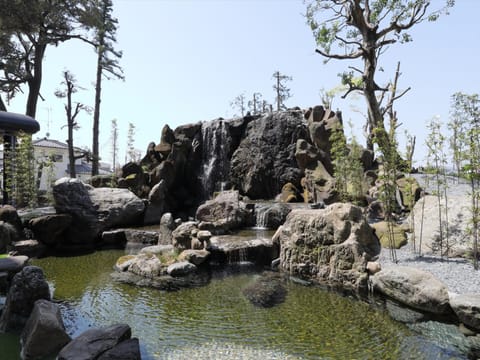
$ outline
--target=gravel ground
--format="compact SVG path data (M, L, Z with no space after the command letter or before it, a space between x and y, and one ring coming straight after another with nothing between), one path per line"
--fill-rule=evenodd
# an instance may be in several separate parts
M450 292L461 294L480 294L480 270L474 270L472 262L461 258L457 258L441 259L437 256L425 255L421 257L414 255L409 245L407 245L396 251L398 261L397 265L408 266L424 270L431 273L445 284ZM379 260L383 268L394 265L390 258L390 253L389 249L382 249Z

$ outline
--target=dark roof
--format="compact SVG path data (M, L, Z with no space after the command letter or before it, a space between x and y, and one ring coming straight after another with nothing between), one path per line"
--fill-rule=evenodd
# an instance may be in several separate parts
M34 119L32 117L20 114L2 111L0 111L0 132L6 132L13 133L19 131L23 131L30 134L36 133L40 130L40 126L38 122Z

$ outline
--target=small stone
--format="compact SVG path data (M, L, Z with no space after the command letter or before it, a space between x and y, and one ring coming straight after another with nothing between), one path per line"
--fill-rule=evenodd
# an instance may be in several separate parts
M367 262L366 268L369 274L372 275L373 275L378 272L381 271L381 266L378 262L374 261L376 262Z
M197 267L193 264L187 261L181 261L183 262L178 262L170 265L167 269L167 273L172 276L182 276L187 275L195 271Z

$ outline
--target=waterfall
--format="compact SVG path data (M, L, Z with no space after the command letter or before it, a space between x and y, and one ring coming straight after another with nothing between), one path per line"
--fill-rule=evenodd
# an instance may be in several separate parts
M200 168L201 172L199 176L202 189L202 196L206 198L210 197L213 192L223 190L228 179L230 162L229 157L230 145L231 141L225 120L215 120L202 123L201 131L202 135L202 164Z
M267 229L268 227L268 221L267 214L270 207L269 205L256 205L255 208L255 227L259 229Z

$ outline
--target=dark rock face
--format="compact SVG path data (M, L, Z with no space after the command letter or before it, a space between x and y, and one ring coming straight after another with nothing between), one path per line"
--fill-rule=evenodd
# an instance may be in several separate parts
M17 238L17 232L14 226L4 221L0 221L0 254L3 254L7 252L7 247L11 245Z
M22 349L21 353L23 359L33 359L42 358L46 356L57 352L71 340L69 335L66 332L65 328L58 305L46 300L37 300L30 316L21 335L21 339Z
M282 187L287 183L291 183L299 188L303 172L298 166L295 159L295 149L297 140L307 138L307 130L303 120L302 112L297 111L270 114L252 121L248 124L245 134L238 147L233 154L231 161L230 180L241 193L253 199L271 199L281 192Z
M141 356L139 342L138 338L133 338L121 342L112 349L108 350L99 357L98 360L141 360Z
M102 355L109 356L108 352L116 347L123 342L129 340L131 337L131 328L125 324L117 324L105 328L95 329L90 329L84 332L65 346L58 355L57 360L70 360L72 359L83 360L100 359Z
M33 309L35 302L40 299L50 300L50 290L41 268L34 266L26 266L22 271L16 274L13 278L12 283L7 296L5 307L0 318L0 332L14 331L23 328Z
M65 214L58 214L54 215L47 215L35 218L30 220L28 226L33 232L36 239L42 243L49 246L53 246L62 241L63 232L71 225L72 219L71 215Z
M282 280L278 274L266 273L259 277L256 281L245 288L242 291L245 297L253 304L260 307L271 307L281 303L286 299L287 291Z
M380 253L380 244L372 229L364 217L361 208L351 204L335 203L323 209L317 210L295 209L287 216L287 220L278 231L278 239L280 243L280 268L293 275L327 285L357 292L366 292L368 275L366 271L367 262Z
M18 235L22 234L23 226L22 227L22 222L18 214L16 209L13 206L9 205L2 205L4 206L0 206L0 221L3 221L12 225L13 225L17 233L16 235ZM15 239L12 240L15 241Z

